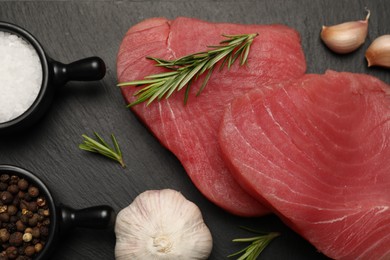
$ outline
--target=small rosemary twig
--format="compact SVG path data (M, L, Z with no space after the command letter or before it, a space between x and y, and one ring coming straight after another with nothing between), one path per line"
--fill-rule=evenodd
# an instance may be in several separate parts
M256 260L257 258L266 247L272 240L280 235L280 234L276 232L272 232L268 233L261 232L244 227L240 227L247 230L251 232L259 234L259 236L252 237L248 238L245 238L233 239L233 242L239 242L250 243L250 244L241 250L239 250L239 251L229 255L228 257L231 257L241 255L237 260Z
M126 166L124 163L121 150L117 141L113 134L111 136L112 141L114 145L114 149L109 146L96 132L94 132L95 138L96 136L97 141L91 138L84 134L81 136L85 139L83 143L79 145L79 148L83 150L100 154L105 156L120 163L120 164L124 169Z
M187 103L191 83L201 75L207 71L207 75L197 93L197 96L202 92L215 68L218 62L222 61L220 68L221 70L226 64L229 69L236 60L240 60L240 65L246 64L252 42L259 34L228 35L222 35L228 39L223 41L217 46L209 46L210 50L189 55L171 61L152 57L146 57L156 62L156 66L166 68L173 71L146 76L143 80L139 80L127 82L119 83L118 86L142 86L142 88L133 94L138 97L134 102L130 103L129 107L142 103L146 101L148 105L155 100L160 100L164 97L169 98L174 91L179 91L186 87L184 102Z

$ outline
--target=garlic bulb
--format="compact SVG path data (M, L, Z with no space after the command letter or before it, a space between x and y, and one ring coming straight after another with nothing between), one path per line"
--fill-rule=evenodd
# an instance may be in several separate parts
M370 15L370 11L367 9L368 13L365 20L347 22L327 27L323 25L321 33L321 38L327 47L333 51L342 54L349 53L357 49L364 43L368 33L368 22Z
M375 66L380 66L388 68L390 68L390 35L382 35L374 40L369 47L366 52L365 56L368 62L368 67Z
M212 237L210 232L203 220L202 215L198 207L193 203L189 201L179 192L169 189L153 190L143 192L127 207L121 210L117 217L115 229L116 239L115 254L116 260L159 259L182 259L184 260L207 259L211 253L212 247Z

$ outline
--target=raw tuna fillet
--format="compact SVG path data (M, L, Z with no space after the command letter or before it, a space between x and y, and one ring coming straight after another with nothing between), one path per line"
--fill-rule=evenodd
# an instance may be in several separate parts
M309 75L269 94L265 94L255 90L234 100L227 109L220 129L219 138L224 157L228 161L233 174L244 188L266 205L273 209L284 221L326 255L335 259L390 259L390 111L389 86L379 80L367 75L327 71L326 75Z
M200 96L196 97L196 93L201 85L202 80L193 83L187 105L183 104L184 93L180 92L174 93L169 99L148 105L140 104L133 107L133 111L147 126L165 147L175 154L198 189L210 200L231 213L246 216L258 216L268 212L263 206L250 196L234 180L222 159L217 137L218 130L225 106L236 96L240 95L254 88L266 88L288 79L300 77L304 74L306 67L298 33L290 28L280 25L245 25L213 23L187 18L178 18L172 21L162 18L152 18L144 21L129 29L119 49L117 64L118 82L123 82L142 79L146 76L164 71L164 69L155 67L154 62L144 57L149 56L167 59L174 59L197 52L207 50L209 45L216 45L225 39L221 34L235 34L260 33L254 41L248 59L248 66L239 67L236 63L229 71L216 69L210 79L208 84ZM139 88L133 87L123 87L122 92L127 102L135 101L133 94Z

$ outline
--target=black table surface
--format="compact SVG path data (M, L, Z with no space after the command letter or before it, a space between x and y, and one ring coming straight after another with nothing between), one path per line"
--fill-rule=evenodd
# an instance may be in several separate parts
M22 134L0 139L0 164L11 164L23 167L33 172L47 184L58 202L77 208L106 204L112 206L116 212L129 205L138 194L149 189L171 188L180 191L190 200L196 203L200 208L213 236L213 249L210 259L223 259L243 246L232 243L231 239L253 235L238 227L245 226L267 231L279 231L283 234L265 249L260 259L327 259L307 242L288 228L275 216L256 218L243 218L228 214L211 203L196 189L187 176L182 166L175 156L162 146L157 140L126 106L116 83L116 57L120 43L128 28L149 17L161 17L174 18L178 16L194 17L212 22L225 22L249 24L265 24L280 23L293 27L301 34L303 48L306 56L308 73L322 73L327 69L365 73L375 76L390 84L390 70L369 68L363 54L370 43L378 36L390 33L390 0L345 0L341 1L307 0L286 1L282 0L263 1L249 0L215 0L211 1L155 0L146 1L138 0L66 0L52 1L46 0L0 1L0 20L14 23L28 30L39 40L51 57L64 63L91 56L100 56L107 64L107 73L103 80L95 82L71 82L59 90L49 111L37 125ZM114 259L115 235L113 230L98 230L76 229L62 239L54 252L53 259L63 260ZM331 53L321 42L319 35L322 24L330 25L352 20L364 19L366 14L365 7L371 10L368 37L363 47L351 54L342 56ZM122 148L127 167L123 169L117 164L102 157L85 152L78 149L82 134L90 135L96 131L106 138L114 132Z

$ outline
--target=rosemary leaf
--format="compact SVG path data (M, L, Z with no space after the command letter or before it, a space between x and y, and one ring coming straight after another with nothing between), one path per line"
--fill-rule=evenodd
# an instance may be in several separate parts
M118 157L122 157L122 153L120 149L119 145L114 135L112 133L111 138L115 148L116 153L120 156Z
M180 90L197 74L202 68L206 63L206 61L204 61L196 65L193 69L192 69L188 71L182 81L178 87L178 90Z
M236 38L229 42L229 45L236 45L240 44L245 40L248 38L244 36L243 38L239 37L240 38Z
M219 68L219 71L223 71L222 70L227 63L228 60L231 60L232 53L229 53L223 60Z
M85 139L83 143L79 145L79 149L91 152L100 154L111 159L116 161L120 163L123 168L125 168L126 167L124 163L122 153L120 149L119 145L114 135L112 133L111 138L111 139L114 145L114 149L110 147L98 133L94 132L94 134L97 140L95 140L91 138L84 134L81 136Z
M235 55L233 53L229 56L227 64L228 69L229 71L232 65L235 61L236 59Z
M249 245L242 249L236 252L229 255L228 257L235 257L239 255L242 255L236 260L255 260L273 239L280 235L279 234L279 233L274 232L266 233L260 232L247 228L243 227L243 229L245 229L254 233L256 233L260 234L259 236L244 238L233 239L233 242L247 243L251 243Z
M154 100L155 96L160 100L170 89L171 84L174 82L175 78L176 77L170 77L161 87L161 89L155 92L156 93L152 96L151 100Z
M152 57L146 57L156 63L155 66L172 70L172 71L149 75L140 80L119 83L118 86L122 87L131 86L142 87L141 90L135 92L136 100L128 105L130 107L144 102L148 105L157 99L169 98L173 92L182 90L185 86L184 105L188 101L191 84L198 79L199 76L208 71L208 73L196 95L200 94L206 86L217 63L221 62L220 71L226 64L229 70L234 63L238 58L240 66L245 65L250 51L250 47L254 39L259 34L253 34L229 35L223 35L226 39L220 42L220 45L212 46L207 46L211 50L196 53L184 56L175 60L168 60Z
M206 85L208 81L211 76L212 73L214 69L214 67L212 67L207 74L203 82L196 95L198 96L202 92Z
M185 72L181 73L177 78L176 77L173 84L168 86L169 88L169 90L166 95L166 98L169 98L173 92L177 89L179 85L182 81L186 75L186 73Z
M109 152L110 150L110 149L100 143L85 135L82 135L82 138L83 136L85 140L84 143L85 144L89 146L93 149L98 150L104 152Z
M106 147L110 147L109 146L98 133L94 132L95 137L96 137L101 144Z
M157 65L170 63L169 61L162 59L151 57L149 56L145 58L155 61L157 64Z
M179 72L175 71L170 71L172 72L168 72L162 73L146 76L145 79L150 79L165 78L167 77L176 75Z
M152 102L157 98L160 99L160 96L164 94L168 89L167 87L166 87L168 83L169 85L172 79L173 81L173 78L170 79L164 82L160 82L163 84L156 84L155 87L156 90L150 98L149 96L149 99L148 104ZM146 91L145 93L147 93Z
M215 56L214 58L208 61L207 67L208 69L214 67L215 64L228 55L232 52L232 49L228 49L224 51Z
M186 104L188 100L190 89L191 85L193 80L191 79L188 83L186 88L184 100L184 104Z
M240 65L244 65L246 63L248 55L249 55L250 47L250 45L246 45L244 48L243 53L241 55L241 60Z
M95 150L91 148L90 147L90 146L84 144L80 144L79 147L80 149L91 152L95 152Z
M118 86L123 86L132 85L136 86L139 85L143 85L157 83L161 82L161 79L158 78L160 74L157 74L153 76L156 77L152 79L149 77L145 77L145 79L141 80L118 84ZM159 78L164 78L164 76L163 76Z

